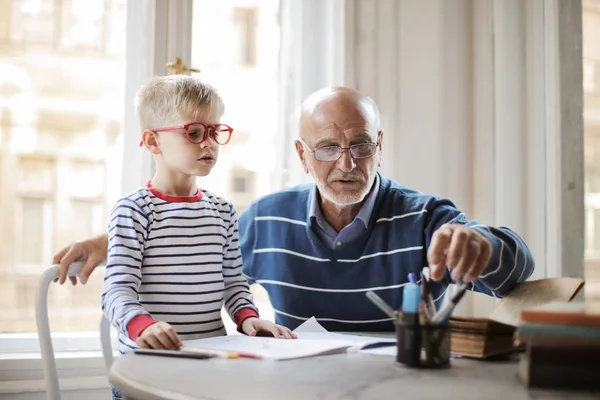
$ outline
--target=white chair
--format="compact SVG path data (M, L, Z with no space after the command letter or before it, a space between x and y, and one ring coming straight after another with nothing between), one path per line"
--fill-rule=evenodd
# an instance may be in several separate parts
M46 385L47 399L52 400L60 400L60 395L59 384L54 351L51 339L47 303L49 286L58 275L59 265L57 264L51 266L43 272L37 287L35 303L35 309L37 329L41 352L45 381ZM100 338L103 357L107 370L109 369L113 361L113 355L111 346L110 331L110 322L103 316L100 322ZM78 276L84 264L83 262L77 262L70 265L67 276Z

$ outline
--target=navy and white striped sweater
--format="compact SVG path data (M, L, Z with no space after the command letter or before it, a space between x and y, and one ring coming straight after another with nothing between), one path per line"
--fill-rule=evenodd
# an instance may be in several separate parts
M241 246L244 263L243 270L250 283L258 282L267 290L276 314L276 322L292 329L313 315L326 329L342 331L380 331L393 329L390 319L364 296L367 291L373 290L397 310L402 302L402 288L407 282L409 272L418 273L427 263L427 250L434 232L445 223L465 224L478 230L490 240L493 250L490 262L479 279L474 282L472 290L500 297L509 291L516 283L526 280L533 272L534 260L524 241L508 228L486 226L474 221L468 221L463 213L449 200L422 194L380 176L379 191L374 209L366 231L356 239L339 248L333 249L321 242L310 226L309 215L309 201L312 185L297 186L257 200L239 217ZM450 281L449 272L444 280L431 286L438 306Z
M182 340L222 335L226 334L221 315L223 303L233 320L239 312L257 315L248 286L242 272L236 211L231 203L207 191L201 191L195 196L184 197L166 196L149 187L142 187L118 202L112 211L109 226L109 246L102 298L102 310L119 332L119 348L122 353L136 346L129 336L131 322L141 317L167 322L173 326Z

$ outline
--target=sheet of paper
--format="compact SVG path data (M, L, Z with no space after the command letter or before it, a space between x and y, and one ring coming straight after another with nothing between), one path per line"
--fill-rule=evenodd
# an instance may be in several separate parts
M316 319L314 316L307 320L297 327L294 331L295 333L308 332L328 332Z
M324 341L328 340L346 343L355 350L359 350L367 347L382 346L392 346L396 343L396 339L393 337L379 337L356 335L342 333L326 332L296 332L300 340L304 341L309 340Z
M329 339L325 340L280 339L264 337L254 337L239 335L234 335L230 336L224 336L202 339L183 341L183 345L187 347L193 347L202 349L221 350L238 353L247 353L259 356L264 359L273 360L287 360L328 354L343 353L352 346L351 342L334 340Z
M393 346L396 341L395 337L380 337L357 335L343 333L329 332L313 317L312 317L306 321L294 330L300 340L330 340L341 341L349 344L352 350L357 350L377 346Z

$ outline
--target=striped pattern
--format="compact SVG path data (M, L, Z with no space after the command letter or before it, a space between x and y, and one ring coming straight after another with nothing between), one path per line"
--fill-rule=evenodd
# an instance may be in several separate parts
M255 310L246 279L242 275L242 268L236 212L231 203L204 190L201 200L186 202L165 201L153 194L150 189L143 187L120 200L112 211L109 226L109 246L102 298L102 307L105 314L119 332L119 350L123 352L135 347L135 343L128 338L127 325L136 316L148 314L156 320L165 321L172 325L183 340L222 335L226 334L220 312L224 305L232 319L237 311L249 307Z
M407 282L410 271L417 274L427 263L427 250L434 232L445 223L465 224L478 230L489 239L493 247L492 259L480 279L475 281L472 290L502 298L516 283L526 280L533 272L534 263L528 248L519 236L506 227L490 227L468 219L448 200L427 195L408 189L380 176L376 203L366 231L355 239L340 248L332 248L322 241L315 232L310 220L310 197L312 185L298 186L263 198L255 202L240 217L241 248L244 260L244 273L250 282L262 284L268 292L276 314L276 322L293 329L305 320L313 316L328 329L345 331L360 330L393 330L392 321L366 298L365 291L374 290L393 307L399 308L402 301L402 288ZM433 294L439 306L450 281L449 272L444 280L433 285Z

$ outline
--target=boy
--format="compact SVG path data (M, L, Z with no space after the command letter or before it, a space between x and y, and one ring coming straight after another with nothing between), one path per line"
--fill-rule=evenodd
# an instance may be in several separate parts
M294 338L294 334L287 328L259 319L247 282L243 276L236 211L230 202L196 186L196 176L207 176L217 161L219 146L228 143L233 129L219 122L225 109L221 98L212 87L191 76L173 75L154 78L139 90L136 99L136 109L142 130L142 146L152 153L156 166L156 174L147 184L118 201L111 214L109 226L109 246L102 298L103 312L119 332L119 351L123 353L136 347L160 349L179 349L181 341L227 334L220 315L223 304L241 332L251 336L264 331L277 337Z

